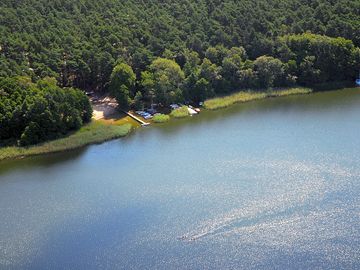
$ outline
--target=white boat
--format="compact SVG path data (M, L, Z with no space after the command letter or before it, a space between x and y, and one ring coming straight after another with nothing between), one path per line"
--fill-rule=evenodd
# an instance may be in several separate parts
M189 107L188 106L188 111L190 115L195 115L199 112L197 112L193 109Z

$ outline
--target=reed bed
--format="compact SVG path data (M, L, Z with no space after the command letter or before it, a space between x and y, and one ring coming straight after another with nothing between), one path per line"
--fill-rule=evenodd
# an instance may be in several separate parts
M272 97L276 97L293 95L308 94L312 92L312 90L308 88L290 88L288 89L273 90L266 92L242 91L229 95L230 96L219 97L207 100L204 102L204 106L206 109L213 110L224 108L228 107L236 103L240 103Z
M132 124L127 124L119 126L107 124L105 122L93 120L92 122L84 126L69 136L32 146L28 147L9 146L0 148L0 160L18 158L43 154L48 153L52 153L70 150L82 147L91 144L99 143L105 141L125 136L131 132L132 128Z

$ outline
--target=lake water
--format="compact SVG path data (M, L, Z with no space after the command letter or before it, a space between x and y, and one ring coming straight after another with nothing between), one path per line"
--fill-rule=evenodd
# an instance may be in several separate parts
M139 129L129 137L71 152L0 163L0 269L314 269L360 269L360 90L347 90L302 96L280 98L241 104L216 112L205 112L198 116L162 125Z

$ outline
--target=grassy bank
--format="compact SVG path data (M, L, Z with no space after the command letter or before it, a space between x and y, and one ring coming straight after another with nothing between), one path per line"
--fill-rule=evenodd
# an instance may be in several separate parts
M220 97L207 100L204 103L204 107L207 109L213 110L227 107L236 103L241 103L271 97L276 97L293 95L304 94L308 94L312 92L312 90L307 88L288 88L290 89L276 90L265 92L243 91L228 96Z
M64 151L74 149L88 145L125 136L130 133L133 125L127 124L121 126L108 124L102 121L93 120L93 121L72 134L66 137L29 147L21 147L13 146L0 148L0 160L18 158L23 157Z

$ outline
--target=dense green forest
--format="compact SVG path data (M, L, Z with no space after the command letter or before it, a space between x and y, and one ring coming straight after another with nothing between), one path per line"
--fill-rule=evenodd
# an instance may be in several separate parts
M121 107L141 108L145 103L156 102L164 105L178 101L198 102L210 97L240 89L263 89L296 85L310 86L343 81L354 81L360 68L360 2L356 0L223 0L201 0L197 1L183 0L144 1L136 0L77 0L1 0L0 5L0 77L28 76L34 83L46 77L56 78L59 87L71 87L102 92L108 91L117 98Z
M63 86L75 86L83 89L94 88L103 88L107 83L114 65L120 59L124 59L134 70L138 76L149 65L154 57L172 55L181 67L184 65L184 50L189 49L198 53L201 59L208 48L222 45L227 48L236 47L244 47L248 58L254 60L261 55L278 56L277 38L289 34L301 34L307 31L332 37L343 37L352 41L356 46L360 46L360 2L356 0L237 0L201 0L197 1L183 0L172 1L106 0L101 1L91 0L17 0L1 0L0 5L0 76L27 75L34 77L52 76L57 78Z

